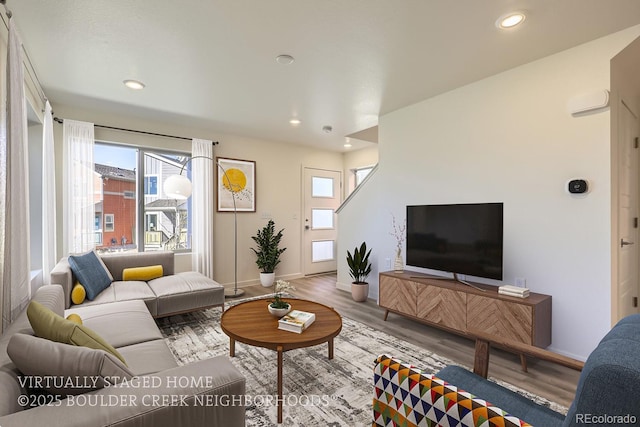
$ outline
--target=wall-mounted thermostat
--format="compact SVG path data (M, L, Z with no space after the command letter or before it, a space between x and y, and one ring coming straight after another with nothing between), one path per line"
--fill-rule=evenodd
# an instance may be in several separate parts
M568 181L567 186L567 191L571 194L586 194L589 190L589 185L587 180L579 178L580 179L573 179Z

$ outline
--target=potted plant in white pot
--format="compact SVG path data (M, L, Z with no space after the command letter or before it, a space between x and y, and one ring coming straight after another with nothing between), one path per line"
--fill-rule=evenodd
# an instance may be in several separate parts
M283 228L275 234L275 224L273 220L269 220L266 226L260 230L251 238L257 243L257 248L251 248L257 256L256 263L261 272L260 277L261 284L265 287L269 287L273 285L275 275L274 271L276 267L280 262L280 256L287 248L278 248L283 235Z
M284 293L290 294L290 290L291 291L295 290L295 287L288 282L283 280L278 280L275 284L275 289L274 298L268 306L268 309L271 314L277 317L282 317L291 311L291 304L288 302L282 299Z
M366 242L363 242L358 249L356 245L353 255L347 250L347 261L350 271L350 275L353 279L351 290L353 301L360 302L366 301L368 297L369 285L366 279L370 273L372 268L369 258L371 251L371 249L367 252Z

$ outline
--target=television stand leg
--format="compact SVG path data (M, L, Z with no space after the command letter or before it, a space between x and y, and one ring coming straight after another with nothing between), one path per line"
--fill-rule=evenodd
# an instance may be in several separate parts
M389 315L389 310L385 310L385 315L384 313L383 321L387 321L388 313Z
M527 365L527 357L526 355L521 353L520 355L521 367L522 371L526 373L528 372Z

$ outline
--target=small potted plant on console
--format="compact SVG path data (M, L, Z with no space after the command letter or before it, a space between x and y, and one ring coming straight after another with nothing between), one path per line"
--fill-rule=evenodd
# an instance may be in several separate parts
M257 256L256 263L261 271L260 276L261 284L265 287L269 287L273 285L275 275L274 271L276 267L280 262L280 256L287 248L278 248L283 235L283 229L275 233L273 220L269 220L266 226L260 230L251 238L257 243L257 248L251 248Z
M357 245L352 255L347 249L347 261L350 271L350 275L353 279L351 290L353 300L357 302L363 302L367 300L369 288L369 284L365 280L370 273L372 268L369 258L371 251L371 249L367 252L366 242L363 242L358 249Z

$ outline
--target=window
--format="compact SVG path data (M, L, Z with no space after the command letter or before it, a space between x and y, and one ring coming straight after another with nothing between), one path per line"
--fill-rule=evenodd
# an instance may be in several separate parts
M165 199L158 187L162 188L163 180L172 175L180 174L182 167L189 160L187 156L148 150L142 151L142 169L145 173L144 184L145 200L143 212L145 250L183 250L190 249L190 200Z
M94 236L94 241L96 246L98 246L102 245L102 213L100 212L96 212L94 218L94 229L95 231Z
M96 249L103 251L119 250L138 251L171 250L176 251L189 250L192 234L190 218L191 200L178 201L164 197L162 189L164 180L171 175L178 174L191 157L187 155L142 147L135 148L109 143L96 142L94 147L95 169L96 173L101 179L96 179L96 186L100 186L100 192L95 191L96 229ZM189 174L188 166L184 173Z
M144 179L144 194L147 195L158 195L157 186L158 177L156 176L145 176Z
M104 231L114 231L114 214L105 214L104 217Z
M146 213L145 216L145 231L156 231L156 228L158 224L158 214L152 213Z
M363 168L359 168L354 170L355 178L355 185L356 187L362 183L362 182L368 175L373 169L373 167L365 167Z

